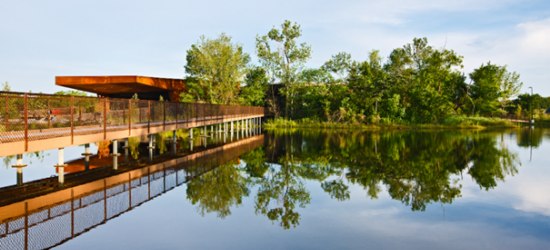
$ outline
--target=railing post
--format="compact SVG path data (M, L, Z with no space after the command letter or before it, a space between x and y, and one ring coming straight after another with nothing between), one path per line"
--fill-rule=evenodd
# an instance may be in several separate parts
M107 127L106 129L107 123L107 98L103 97L103 120L104 136L104 140L106 140L106 135Z
M131 106L132 102L132 99L129 99L128 102L129 117L128 118L128 134L130 137L131 133L131 126L132 110L132 104Z
M51 106L50 99L49 96L47 100L48 110L48 128L51 128Z
M141 104L139 100L137 102L138 114L139 118L138 119L139 122L137 123L141 123L142 121L141 105L139 104Z
M175 127L177 131L178 128L178 118L180 103L175 103L176 107L175 116L175 122L176 126Z
M5 97L5 131L7 132L9 128L9 99L7 94Z
M25 129L24 133L25 145L25 151L28 151L28 94L25 94L24 97L24 123Z
M71 127L71 144L75 143L74 142L74 96L71 96L70 101L70 105L71 119L70 123Z
M163 130L166 130L166 101L163 101Z
M148 120L148 134L150 134L150 129L151 113L151 102L152 101L148 100L148 110L147 114Z

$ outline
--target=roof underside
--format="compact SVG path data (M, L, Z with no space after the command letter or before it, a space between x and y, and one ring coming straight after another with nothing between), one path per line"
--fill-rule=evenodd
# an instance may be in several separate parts
M149 94L154 93L164 93L174 91L183 91L185 81L181 79L162 78L141 76L56 76L56 85L94 93L104 96L123 95L131 95L135 93L145 93Z

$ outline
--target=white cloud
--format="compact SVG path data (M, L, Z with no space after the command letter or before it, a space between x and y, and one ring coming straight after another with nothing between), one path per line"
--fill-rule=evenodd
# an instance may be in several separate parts
M535 55L539 57L544 56L550 56L550 18L545 19L537 21L522 23L517 26L520 30L520 35L518 43L522 51L531 55Z

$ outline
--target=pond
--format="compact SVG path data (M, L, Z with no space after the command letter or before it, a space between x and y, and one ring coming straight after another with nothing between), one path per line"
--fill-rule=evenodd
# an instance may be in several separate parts
M51 247L61 249L372 249L550 249L550 168L547 154L550 150L550 130L526 128L502 131L441 131L437 132L407 131L376 132L299 130L270 132L237 140L211 142L199 156L194 156L185 140L177 153L157 156L156 160L147 159L147 148L141 149L115 172L95 172L104 179L92 179L83 175L68 179L83 185L91 183L106 183L122 175L128 181L92 192L77 194L79 185L71 188L71 199L48 207L48 215L65 207L68 212L39 223L36 215L25 220L29 228L7 233L10 229L0 229L0 249ZM46 178L53 173L55 151L33 157L34 162L24 174L32 179ZM3 186L13 185L14 170L6 168L2 173ZM30 168L40 169L40 164L49 169L45 177L34 177ZM78 159L79 150L69 150L65 153ZM64 188L56 188L55 192L63 192ZM17 224L15 219L5 225Z

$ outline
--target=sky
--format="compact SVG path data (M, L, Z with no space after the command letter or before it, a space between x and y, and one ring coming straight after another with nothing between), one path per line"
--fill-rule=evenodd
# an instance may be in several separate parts
M272 27L279 27L284 20L291 20L301 25L303 36L298 41L308 43L314 52L306 67L319 67L333 55L342 51L351 53L354 60L365 61L370 51L378 50L385 59L392 50L411 42L414 37L427 37L432 47L451 49L464 57L462 70L466 75L483 63L507 65L508 70L519 73L523 84L521 93L527 93L529 87L544 96L550 96L550 0L463 0L459 1L433 0L345 0L341 1L303 0L255 1L251 0L217 1L159 0L155 1L87 0L76 1L72 0L0 0L0 83L8 82L12 90L51 93L65 89L55 86L55 75L138 75L177 78L185 77L185 52L203 36L214 38L223 32L232 37L233 42L241 44L256 65L255 41L257 36L266 34Z

